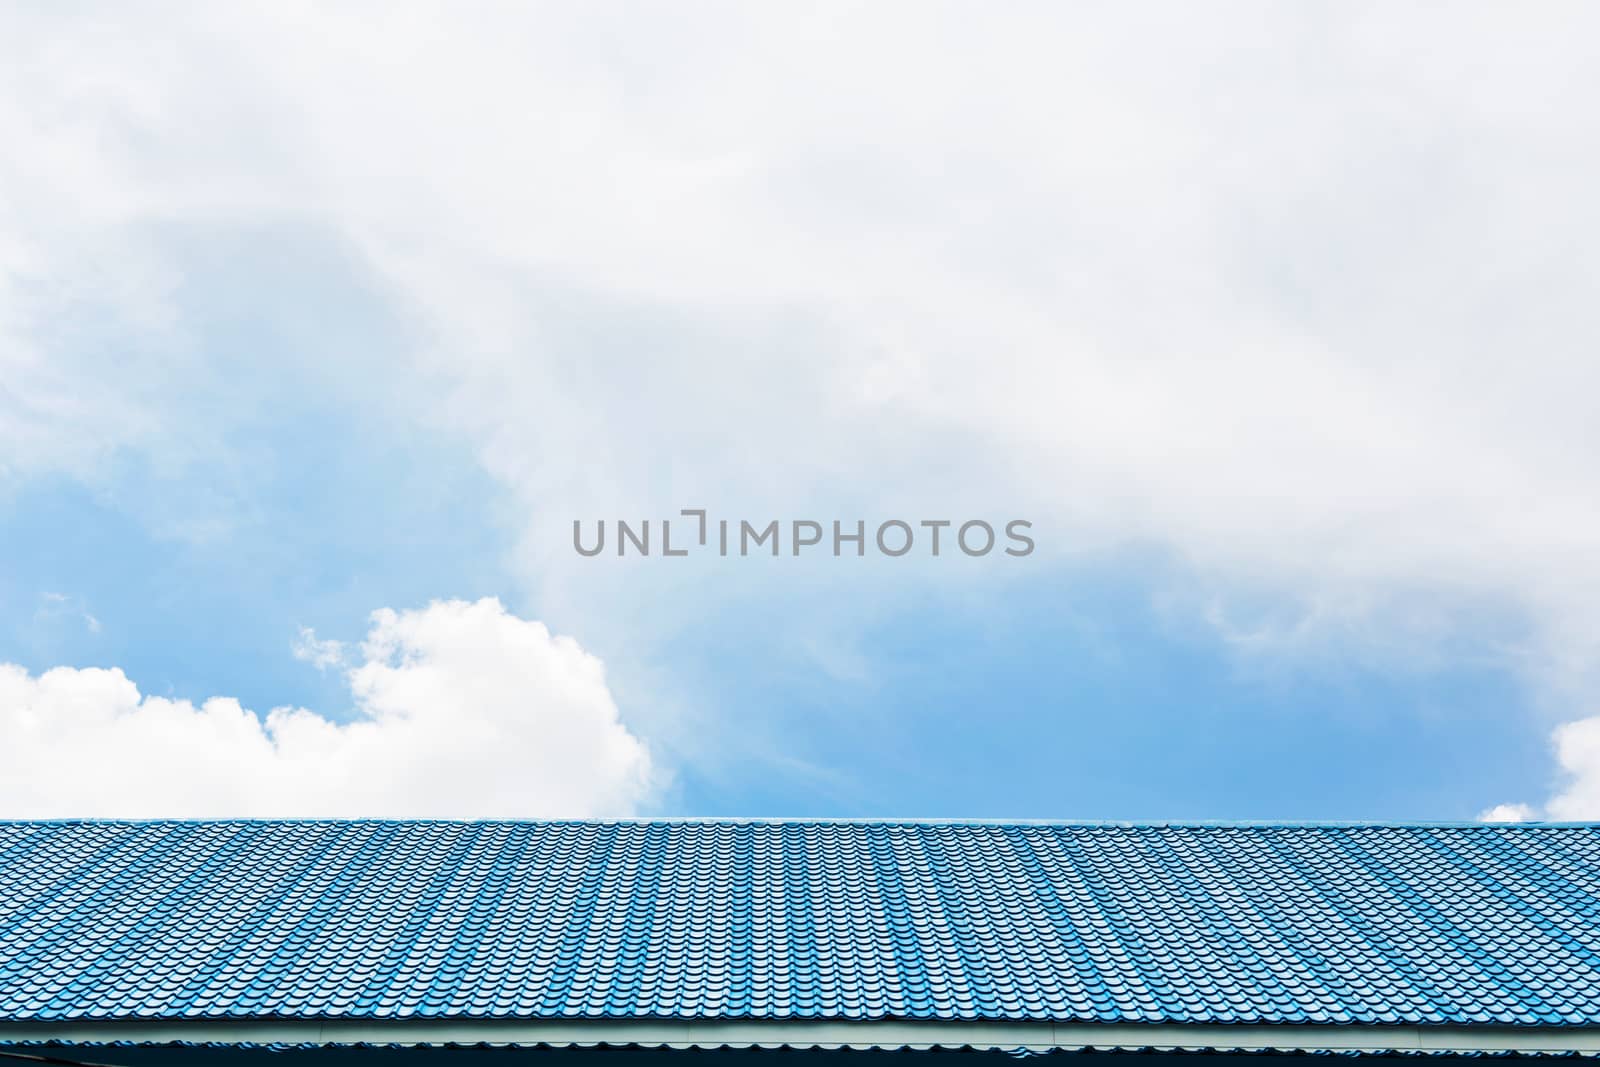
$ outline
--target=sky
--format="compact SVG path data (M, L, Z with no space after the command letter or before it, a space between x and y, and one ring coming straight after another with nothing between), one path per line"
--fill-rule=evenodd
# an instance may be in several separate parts
M18 5L0 23L0 817L559 817L702 816L1416 820L1600 819L1600 225L1594 5L1329 3L346 5ZM967 551L957 534L970 522L996 531L993 549ZM650 554L619 546L618 522L653 531ZM777 521L777 543L739 544Z

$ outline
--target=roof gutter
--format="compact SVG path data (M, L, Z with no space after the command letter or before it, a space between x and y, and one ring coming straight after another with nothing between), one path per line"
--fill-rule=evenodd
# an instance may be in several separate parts
M1315 1052L1460 1052L1577 1053L1600 1054L1600 1027L1353 1025L1306 1025L1110 1024L1041 1022L741 1020L279 1019L245 1017L234 1019L0 1021L0 1043L165 1044L400 1045L404 1046L494 1044L564 1047L597 1045L678 1048L771 1047L868 1049L945 1048L1036 1051L1112 1049Z

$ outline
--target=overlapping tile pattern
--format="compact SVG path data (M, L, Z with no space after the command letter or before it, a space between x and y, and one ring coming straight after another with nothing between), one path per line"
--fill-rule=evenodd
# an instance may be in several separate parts
M0 822L0 1018L11 1020L216 1017L663 1017L1571 1025L1600 1026L1600 826L1170 826L804 822L172 822Z

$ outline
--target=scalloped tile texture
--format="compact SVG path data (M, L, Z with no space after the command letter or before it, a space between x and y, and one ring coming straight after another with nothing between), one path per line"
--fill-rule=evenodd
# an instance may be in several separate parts
M808 822L169 822L0 822L0 1019L215 1017L654 1017L1600 1025L1600 826L1114 825Z

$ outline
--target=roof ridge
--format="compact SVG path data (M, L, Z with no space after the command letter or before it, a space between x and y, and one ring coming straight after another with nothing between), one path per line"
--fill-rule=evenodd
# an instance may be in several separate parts
M1166 820L1123 820L1004 818L742 816L657 816L653 817L477 818L311 817L179 817L123 818L70 817L29 819L0 819L0 825L435 825L849 825L878 826L1118 828L1127 829L1307 829L1369 828L1376 829L1600 829L1600 820L1493 822L1461 820L1310 820L1256 819L1226 820L1182 819Z

